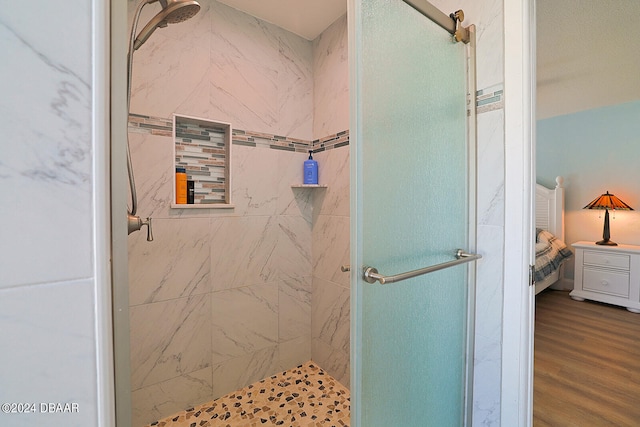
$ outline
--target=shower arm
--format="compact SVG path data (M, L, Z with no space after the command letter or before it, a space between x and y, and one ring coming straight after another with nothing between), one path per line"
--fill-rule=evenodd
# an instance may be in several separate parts
M127 130L126 149L127 167L131 199L131 209L127 208L127 214L128 234L140 230L142 226L147 225L147 241L153 241L151 218L147 218L146 221L142 221L140 217L136 216L137 208L137 196L130 149L129 136L128 128ZM131 95L131 87L133 59L135 35L137 31L137 26L142 9L146 5L159 0L147 0L140 3L137 7L132 24L127 61L127 127L129 119Z

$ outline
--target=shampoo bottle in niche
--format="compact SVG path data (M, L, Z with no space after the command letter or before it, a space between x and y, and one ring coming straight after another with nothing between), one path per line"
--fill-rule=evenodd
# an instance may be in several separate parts
M303 175L304 173L303 184L318 184L318 165L317 161L313 159L312 155L312 151L310 149L309 154L309 158L304 162Z
M194 204L195 200L195 184L193 180L187 180L187 204Z
M187 204L187 177L185 168L176 168L176 173L175 177L176 189L175 191L176 195L176 204Z

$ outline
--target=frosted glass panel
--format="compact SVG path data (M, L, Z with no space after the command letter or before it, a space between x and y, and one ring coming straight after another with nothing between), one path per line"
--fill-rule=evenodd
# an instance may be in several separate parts
M453 43L451 35L402 1L367 0L361 2L360 29L361 43L359 116L361 127L355 150L357 158L356 185L357 190L356 227L361 230L356 245L358 265L374 266L382 274L391 275L453 260L456 248L468 249L469 187L466 129L466 57L464 45ZM464 426L468 266L462 265L401 282L385 285L358 282L356 345L361 347L355 365L362 384L355 384L362 426Z

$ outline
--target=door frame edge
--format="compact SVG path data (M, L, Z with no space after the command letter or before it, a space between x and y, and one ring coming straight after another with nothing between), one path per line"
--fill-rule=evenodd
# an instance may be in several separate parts
M535 130L535 0L517 0L504 2L504 23L505 151L505 206L509 206L509 215L505 215L504 271L501 400L501 425L528 427L532 425L533 401L533 312L534 292L529 283L529 267L532 257L532 189L535 182L534 175L533 137Z

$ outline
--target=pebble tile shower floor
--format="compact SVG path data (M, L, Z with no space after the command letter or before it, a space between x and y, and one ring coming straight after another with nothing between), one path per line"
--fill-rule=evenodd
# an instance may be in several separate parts
M308 363L254 383L242 389L226 395L217 399L150 424L144 427L252 427L256 426L315 427L348 427L350 412L350 393L343 385L326 373L313 362Z

